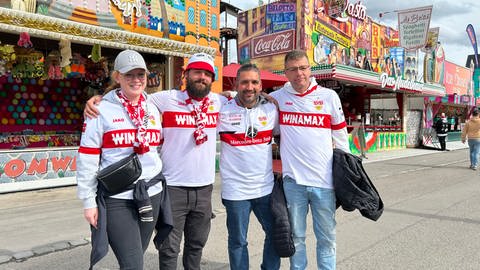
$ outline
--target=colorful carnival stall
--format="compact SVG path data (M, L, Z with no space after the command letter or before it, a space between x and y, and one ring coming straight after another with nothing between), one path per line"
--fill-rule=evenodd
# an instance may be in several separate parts
M219 1L159 1L155 2L101 1L62 1L25 1L0 4L0 100L0 193L75 184L76 157L83 120L83 108L86 100L93 95L103 93L110 85L109 76L115 55L123 49L134 49L145 55L150 72L148 80L148 92L180 87L185 58L196 52L204 52L216 57L215 63L220 79L216 81L214 91L221 89L221 68L222 60L219 54Z
M392 28L373 21L367 14L367 7L362 2L338 1L301 1L291 0L271 3L239 14L238 33L238 56L241 62L252 62L262 68L282 75L285 54L292 49L305 50L309 56L312 74L320 85L333 89L338 93L341 99L350 134L351 149L355 154L362 151L370 152L418 146L422 128L423 102L417 108L412 106L413 100L428 97L444 97L446 88L440 83L426 82L420 77L418 49L407 50L400 45L400 32Z

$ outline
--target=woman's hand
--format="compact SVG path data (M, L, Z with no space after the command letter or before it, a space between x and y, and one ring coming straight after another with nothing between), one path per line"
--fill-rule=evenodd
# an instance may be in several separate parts
M91 225L95 228L97 229L98 213L98 208L96 207L94 208L90 208L84 209L84 216L87 221Z
M84 117L87 118L97 118L99 113L99 112L96 106L97 105L101 102L102 98L102 96L98 95L96 95L92 97L86 102L86 105L84 111Z

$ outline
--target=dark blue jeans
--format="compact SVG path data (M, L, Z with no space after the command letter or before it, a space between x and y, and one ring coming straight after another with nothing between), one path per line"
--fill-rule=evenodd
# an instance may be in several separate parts
M280 265L280 258L276 253L273 247L271 236L273 223L273 219L270 207L270 195L258 198L247 200L235 201L222 199L222 202L226 208L227 216L228 243L229 261L231 270L240 270L249 269L249 260L247 236L250 214L253 211L264 231L265 235L263 254L263 261L260 269L272 270L279 269Z

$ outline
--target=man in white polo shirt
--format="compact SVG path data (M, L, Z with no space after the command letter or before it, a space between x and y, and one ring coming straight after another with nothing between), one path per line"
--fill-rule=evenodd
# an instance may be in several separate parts
M290 269L307 269L307 261L305 241L306 235L306 218L310 207L313 218L313 227L317 242L316 248L317 262L317 269L328 270L336 269L336 251L335 214L336 206L332 175L333 146L349 153L348 135L346 129L346 125L339 97L333 90L319 86L311 75L310 66L308 57L304 51L294 50L285 55L285 75L290 81L282 88L270 94L278 101L279 109L279 119L281 143L280 148L284 181L284 187L293 235L296 252L290 259Z
M261 89L260 73L257 67L251 64L245 64L240 67L237 73L236 86L237 96L223 105L220 114L219 132L221 141L220 174L222 181L222 202L226 208L228 237L228 249L230 266L230 270L249 270L249 260L247 236L250 214L253 210L265 233L265 240L263 250L263 261L259 269L277 270L280 266L280 258L275 252L272 241L273 218L270 208L270 197L274 183L274 178L272 168L272 151L273 133L278 121L278 111L274 104L269 102L260 96Z

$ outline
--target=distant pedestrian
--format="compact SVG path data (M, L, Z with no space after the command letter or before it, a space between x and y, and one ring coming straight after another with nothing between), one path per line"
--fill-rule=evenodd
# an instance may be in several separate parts
M468 138L468 142L470 153L470 168L477 171L478 163L478 156L480 153L480 112L478 108L473 109L473 110L471 119L467 121L462 131L461 138L464 144Z
M441 150L442 151L446 151L446 140L448 133L448 122L445 113L441 113L441 117L435 123L434 127L436 131L438 140L440 144Z

